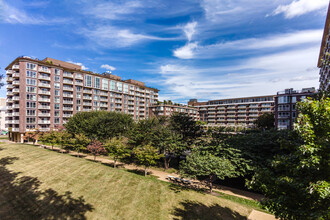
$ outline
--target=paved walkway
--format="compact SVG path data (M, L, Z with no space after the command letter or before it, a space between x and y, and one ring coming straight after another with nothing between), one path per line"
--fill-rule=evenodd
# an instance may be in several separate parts
M252 210L252 211L248 217L249 220L276 220L275 216L271 215L272 214L267 214L267 213L255 210Z

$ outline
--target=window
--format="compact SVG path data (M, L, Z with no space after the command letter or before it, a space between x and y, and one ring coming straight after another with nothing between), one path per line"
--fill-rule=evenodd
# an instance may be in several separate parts
M76 100L77 105L80 105L81 104L81 100L79 99Z
M55 124L59 124L60 122L60 118L54 118L54 122Z
M94 89L93 93L97 95L100 94L100 90Z
M55 104L54 107L57 111L58 110L60 109L60 104Z
M55 90L55 96L60 96L60 90Z
M36 100L36 95L31 94L27 94L27 100L37 101Z
M55 90L56 89L60 89L60 83L54 83Z
M290 103L290 97L288 96L280 96L278 99L278 103Z
M54 100L55 103L60 103L60 97L55 97Z
M92 86L92 76L88 75L85 75L85 86L90 87Z
M35 125L26 125L26 129L35 129Z
M27 117L26 119L26 123L35 123L36 122L36 118L34 117Z
M55 75L60 75L60 70L59 69L55 69Z
M296 97L292 97L292 103L296 103L296 99L297 101Z
M54 116L60 116L60 112L59 111L55 111L54 114Z
M26 89L26 91L32 93L36 93L36 87L27 86Z
M27 85L34 85L35 87L36 83L36 80L35 79L31 79L27 78L26 81L27 79Z
M116 82L111 80L110 83L110 88L108 88L112 91L115 91L116 89Z
M82 91L82 87L80 86L76 86L76 88L77 92L78 92Z
M76 98L81 98L81 93L76 93Z
M83 78L83 75L81 73L77 73L76 76L76 78Z
M36 114L36 110L29 110L28 108L27 113L27 115L30 116L35 116Z
M26 102L26 107L29 108L36 108L36 102Z
M102 79L102 89L104 90L108 90L108 80L106 79Z
M60 82L60 76L55 76L55 82Z
M124 93L128 93L128 85L126 84L124 84Z
M76 106L76 110L79 111L81 111L81 106Z
M94 95L94 100L98 100L97 101L99 100L99 96Z
M36 78L36 72L32 71L27 71L27 75L26 73L27 77Z
M94 77L94 88L100 88L100 78L98 77Z
M117 84L117 90L120 92L122 92L122 84L123 83L119 82Z
M36 70L36 64L28 63L27 64L27 69Z

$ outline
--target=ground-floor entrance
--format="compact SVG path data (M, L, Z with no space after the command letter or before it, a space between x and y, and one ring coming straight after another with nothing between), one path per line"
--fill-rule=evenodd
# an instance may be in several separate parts
M15 132L13 132L9 131L8 133L8 137L10 141L23 143L24 141L23 137L24 135L23 133Z

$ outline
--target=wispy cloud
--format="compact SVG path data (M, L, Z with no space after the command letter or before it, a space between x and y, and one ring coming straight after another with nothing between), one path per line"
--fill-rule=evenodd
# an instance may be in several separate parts
M113 66L111 66L107 64L103 64L102 66L101 64L101 68L106 69L112 71L113 71L117 69Z
M86 29L82 30L82 34L83 34L91 40L96 42L98 44L105 47L112 47L117 48L124 47L128 47L141 42L146 41L153 41L151 40L161 41L174 40L177 38L164 38L150 35L146 34L134 33L132 30L128 29L122 29L112 26L107 25L105 26L100 26L95 29Z
M211 59L216 58L220 56L231 56L236 55L235 51L240 51L241 56L243 54L250 53L253 51L257 51L269 49L269 50L280 49L286 49L294 47L300 47L303 45L319 45L322 37L323 29L317 29L315 30L307 30L285 33L257 38L250 38L233 41L229 41L223 42L207 45L198 45L196 44L189 46L189 44L181 48L175 50L174 53L175 56L182 59L189 59L193 58L198 59Z
M191 23L187 23L183 28L183 30L189 42L190 40L191 42L192 37L196 31L197 22L189 22Z
M221 66L205 67L187 65L179 62L161 65L159 71L163 83L168 90L166 96L176 95L180 97L178 101L187 100L190 98L210 99L247 96L273 94L288 87L298 88L315 86L316 88L318 84L318 70L314 68L319 48L318 46L301 48L288 51L275 53L270 55L259 56L241 61L237 63L232 63Z
M285 18L290 19L294 17L298 16L314 11L322 9L326 9L329 4L329 0L295 0L288 4L284 5L280 5L274 10L273 15L284 14Z
M58 18L46 19L45 17L41 16L36 16L29 14L23 10L14 7L8 4L3 0L0 0L0 22L14 24L25 24L42 25L46 25L62 23L68 21L68 19L66 18Z

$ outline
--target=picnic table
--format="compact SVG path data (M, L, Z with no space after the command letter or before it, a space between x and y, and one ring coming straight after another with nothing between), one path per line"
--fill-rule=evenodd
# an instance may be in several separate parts
M188 180L181 178L169 175L167 177L168 180L181 184L180 183L187 185L191 185L189 184L193 183L189 180Z

